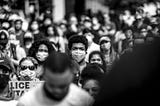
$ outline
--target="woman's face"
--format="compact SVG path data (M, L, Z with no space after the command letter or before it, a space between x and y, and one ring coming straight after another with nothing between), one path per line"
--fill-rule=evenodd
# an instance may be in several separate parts
M90 60L90 63L96 63L102 65L103 63L101 58L99 54L96 54L92 55L92 56Z
M96 96L99 92L100 88L99 84L97 80L89 79L91 80L87 80L83 86L83 89L87 91L91 96L95 98Z
M105 42L100 45L100 46L102 50L106 51L110 49L111 47L111 43L109 42Z
M20 76L24 78L26 80L33 80L36 76L36 67L31 60L25 60L21 63L20 68L20 73L19 71Z
M48 27L47 31L48 35L54 35L53 27Z
M36 53L36 57L40 62L44 62L48 56L49 54L47 46L43 44L41 44L38 49L38 52Z
M38 30L39 26L37 21L33 21L35 22L32 22L31 27L32 30L34 31Z

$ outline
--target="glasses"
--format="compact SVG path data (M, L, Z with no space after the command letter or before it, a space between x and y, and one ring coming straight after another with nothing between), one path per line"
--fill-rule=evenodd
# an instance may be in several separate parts
M36 67L34 66L21 66L20 69L22 70L26 70L28 68L30 70L35 70Z

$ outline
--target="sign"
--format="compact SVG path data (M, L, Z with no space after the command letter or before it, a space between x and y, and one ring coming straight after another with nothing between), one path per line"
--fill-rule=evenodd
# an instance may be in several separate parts
M18 97L22 96L23 94L32 88L38 85L39 84L45 82L43 81L10 81L9 84L9 88L13 93L14 91L15 96Z

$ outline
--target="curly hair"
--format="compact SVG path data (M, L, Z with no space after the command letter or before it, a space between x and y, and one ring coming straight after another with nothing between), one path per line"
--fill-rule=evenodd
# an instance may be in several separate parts
M99 67L99 65L95 63L91 63L87 65L82 71L81 75L81 79L80 84L81 82L82 86L86 83L85 82L91 79L99 81L101 81L101 80L103 77L104 73L102 71L101 67Z
M39 62L37 58L36 59L36 54L38 51L40 45L42 44L46 45L48 49L48 53L50 54L51 52L55 51L54 47L53 47L51 42L46 39L40 39L42 40L35 41L32 45L30 49L29 48L28 56L33 57Z
M79 35L74 35L70 37L69 40L68 46L69 50L71 50L73 43L81 43L85 45L85 50L89 49L88 48L88 41L85 36Z

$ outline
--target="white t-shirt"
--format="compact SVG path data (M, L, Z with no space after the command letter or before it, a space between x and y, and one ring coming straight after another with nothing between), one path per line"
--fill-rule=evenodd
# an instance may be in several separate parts
M19 103L15 100L11 100L13 101L0 101L0 106L17 106L17 103Z
M67 95L63 100L59 102L49 99L45 94L43 90L43 84L44 83L40 84L36 87L32 89L23 95L19 100L20 103L24 104L24 106L89 106L93 103L93 99L88 93L84 91L80 88L74 84L71 84L69 89L69 93Z

